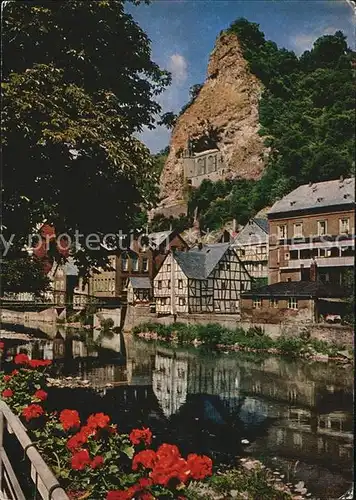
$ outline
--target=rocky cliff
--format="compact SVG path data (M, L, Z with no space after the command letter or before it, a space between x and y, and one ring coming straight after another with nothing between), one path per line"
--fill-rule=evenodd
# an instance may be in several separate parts
M161 175L160 186L162 201L159 208L168 215L182 213L184 184L182 151L187 147L188 136L193 140L200 138L206 133L207 127L213 129L217 134L216 147L221 151L226 169L224 174L225 178L241 177L251 179L258 179L263 169L263 162L261 155L265 149L258 133L259 126L258 115L258 102L262 90L262 86L258 79L249 71L248 64L244 58L237 37L232 34L222 34L217 40L215 47L210 56L206 80L199 93L193 102L178 119L172 133L170 145L170 152Z

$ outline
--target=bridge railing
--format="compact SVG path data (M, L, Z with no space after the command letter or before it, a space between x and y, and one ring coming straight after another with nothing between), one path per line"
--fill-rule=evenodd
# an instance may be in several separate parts
M69 500L69 498L58 482L56 478L43 459L35 447L28 435L25 428L17 416L15 416L5 402L0 401L0 499L13 500L28 500L28 496L25 495L4 447L4 436L6 428L15 440L16 439L22 448L25 456L27 456L29 460L30 473L28 475L32 480L34 484L33 491L31 494L31 499L56 500ZM16 457L18 465L20 462L19 457Z

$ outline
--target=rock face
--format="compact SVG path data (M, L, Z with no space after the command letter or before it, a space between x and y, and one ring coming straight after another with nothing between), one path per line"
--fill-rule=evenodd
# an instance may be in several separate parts
M170 145L170 152L162 173L160 183L161 197L162 201L158 210L168 215L175 214L174 205L177 212L182 213L184 194L184 174L182 152L186 149L188 138L196 139L202 136L209 126L218 131L218 139L215 146L221 151L226 170L224 172L224 178L240 177L250 179L258 179L261 175L264 165L261 155L265 150L262 139L259 135L258 104L262 89L262 84L249 70L247 61L243 57L238 40L234 34L222 34L218 39L209 61L207 78L197 97L187 110L179 117L173 130Z

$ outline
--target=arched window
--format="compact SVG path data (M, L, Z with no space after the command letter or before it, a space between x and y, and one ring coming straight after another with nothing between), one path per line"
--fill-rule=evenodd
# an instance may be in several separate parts
M213 172L216 170L216 156L213 155L209 155L207 161L207 169L208 173Z
M199 158L197 161L197 175L205 175L206 171L205 160L205 158Z

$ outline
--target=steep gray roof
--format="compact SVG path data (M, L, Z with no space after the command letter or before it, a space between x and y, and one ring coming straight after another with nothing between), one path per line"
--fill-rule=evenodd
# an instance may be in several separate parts
M268 233L268 220L264 218L253 218L253 220L267 235Z
M268 216L282 212L292 212L296 211L320 208L324 208L337 205L349 205L355 202L355 178L350 178L343 180L335 180L311 184L306 184L299 187L274 204L268 214Z
M151 287L150 279L147 277L131 277L130 276L129 281L134 289L150 289Z
M251 219L245 226L238 234L233 242L233 246L258 244L267 243L268 237L268 221L265 219Z
M220 261L230 245L229 243L219 243L221 244L204 245L201 249L195 247L186 252L178 251L174 252L174 257L184 273L189 278L201 280L208 278L211 273L219 261Z

